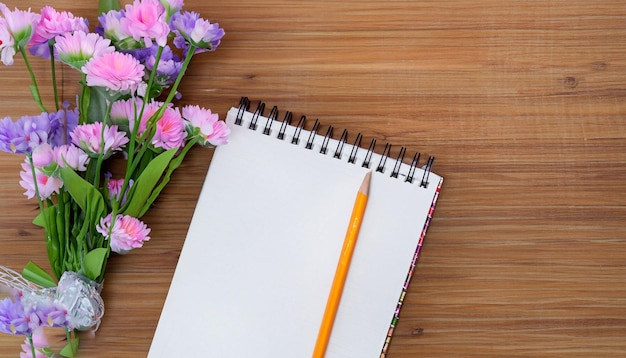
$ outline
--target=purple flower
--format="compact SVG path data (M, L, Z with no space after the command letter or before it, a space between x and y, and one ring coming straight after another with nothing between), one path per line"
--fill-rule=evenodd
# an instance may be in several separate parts
M126 49L130 49L140 47L139 43L132 38L132 36L121 28L120 20L125 17L125 11L123 10L118 11L112 10L98 17L100 26L95 29L101 36L111 39L119 48Z
M174 41L175 46L182 49L186 49L191 45L197 48L195 53L207 51L213 51L219 46L221 39L225 33L223 29L216 23L212 24L207 20L200 18L198 13L185 11L174 15L171 20L171 26L176 34Z
M77 107L73 110L69 110L69 103L65 102L63 105L64 109L62 109L57 112L53 112L49 113L50 133L49 143L54 147L69 143L70 143L69 133L75 128L78 123L79 112Z
M15 123L8 117L3 118L0 122L0 150L12 153L30 153L39 145L47 142L50 128L50 124L46 111L37 116L23 116Z
M150 240L149 234L150 230L143 222L136 218L126 215L117 215L112 228L111 225L111 213L109 215L101 219L100 223L96 228L98 232L102 234L105 238L110 239L110 246L112 251L121 254L125 254L135 248L139 248L143 246L143 242Z
M102 150L102 145L105 160L114 152L122 149L128 141L128 139L123 132L118 131L117 125L103 127L102 121L89 124L78 125L70 134L73 143L84 150L88 154L91 156L97 156Z
M28 50L34 55L49 59L50 53L48 41L59 35L76 31L89 32L87 19L77 17L66 11L60 12L49 6L45 6L41 11L41 16L36 28L34 34L29 43L32 47Z
M153 39L159 46L165 46L170 30L166 20L166 15L164 6L157 0L135 0L132 5L126 5L125 10L125 17L120 19L120 27L122 31L131 35L134 40L143 42L146 48L152 46Z
M22 335L31 334L41 326L41 321L35 310L25 308L18 294L13 298L6 298L0 302L0 332L17 335Z

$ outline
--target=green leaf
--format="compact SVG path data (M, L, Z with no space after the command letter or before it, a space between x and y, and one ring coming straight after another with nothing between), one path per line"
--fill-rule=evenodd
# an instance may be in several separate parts
M106 205L101 193L90 183L78 175L75 171L68 167L61 169L60 173L65 187L74 200L85 213L87 217L86 219L95 224L98 219L102 217L106 210Z
M103 273L104 264L108 256L109 249L105 248L96 248L85 255L83 262L83 267L85 276L92 280L96 281L99 276Z
M32 96L36 103L41 103L41 99L39 94L37 86L35 86L34 84L29 86Z
M118 0L99 0L98 5L98 14L106 13L110 11L111 10L120 10L120 4Z
M89 93L89 104L86 123L94 123L98 121L102 121L104 114L107 113L107 97L105 89L100 87L88 87Z
M121 213L125 215L129 215L133 217L139 218L147 202L170 162L176 153L177 149L175 148L166 151L160 154L149 163L137 179L131 188L129 193L127 202Z
M79 344L79 337L76 335L74 335L74 338L70 339L67 344L59 353L61 356L71 358L75 357L78 350Z
M40 267L31 261L23 268L22 276L27 280L46 288L53 287L57 285L56 283L48 273Z

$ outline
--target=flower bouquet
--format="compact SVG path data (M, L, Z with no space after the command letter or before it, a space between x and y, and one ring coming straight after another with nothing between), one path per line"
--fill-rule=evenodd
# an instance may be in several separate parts
M101 1L99 23L94 32L90 32L87 20L46 5L39 14L28 10L10 9L0 2L0 58L9 67L18 55L23 60L31 82L30 88L37 110L16 120L7 117L0 120L0 150L24 156L20 174L20 183L27 197L37 201L39 212L32 222L43 228L51 273L34 262L28 263L21 274L4 266L0 267L0 285L8 287L10 294L0 302L0 332L25 336L24 357L54 356L52 350L39 341L44 326L65 329L66 342L59 354L72 358L78 350L78 331L96 329L105 310L100 294L110 253L124 254L149 240L150 229L140 219L148 211L193 145L212 146L226 143L229 132L224 122L208 109L193 105L180 108L172 103L180 97L178 87L191 60L196 54L216 50L225 31L194 13L182 10L182 0L137 0L121 9L118 3ZM72 103L59 100L55 73L57 66L67 66L78 71L80 81L79 91ZM29 62L31 55L49 60L55 103L43 103L35 74Z

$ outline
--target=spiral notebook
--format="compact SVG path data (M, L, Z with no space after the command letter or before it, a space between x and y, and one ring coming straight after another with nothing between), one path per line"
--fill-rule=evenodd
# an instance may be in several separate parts
M372 171L369 200L328 347L326 357L381 357L385 354L441 188L442 178L432 172L433 157L421 161L418 153L405 163L404 147L392 159L390 144L379 155L375 141L363 146L361 134L348 141L347 130L334 139L332 126L320 134L317 120L310 128L303 115L297 122L289 111L279 116L276 106L265 116L265 105L261 102L253 112L246 97L229 111L226 120L231 132L229 144L216 148L183 247L149 352L149 357L267 357L304 358L311 357L356 194L366 172Z

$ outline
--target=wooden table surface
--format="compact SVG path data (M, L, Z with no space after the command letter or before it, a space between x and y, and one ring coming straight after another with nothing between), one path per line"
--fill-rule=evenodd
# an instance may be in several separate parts
M186 0L185 8L219 23L227 32L218 51L198 56L183 83L181 104L202 104L222 115L244 95L319 121L395 144L436 157L434 170L446 180L390 349L389 357L626 357L626 7L622 1L503 1L499 0L455 1L300 1ZM141 249L111 259L103 293L107 312L94 339L84 335L79 357L144 357L149 347L210 158L210 151L196 148L145 219L152 230L152 240ZM29 223L38 210L34 201L27 201L18 182L20 157L0 153L0 263L20 271L29 260L47 266L42 231ZM0 116L18 117L39 112L29 97L27 75L21 59L12 67L0 67ZM53 6L96 21L96 1L56 0ZM0 357L18 356L20 337L1 335ZM33 60L47 101L51 100L44 61ZM65 68L63 98L73 101L75 84L72 70ZM9 0L6 4L38 11L46 2Z

